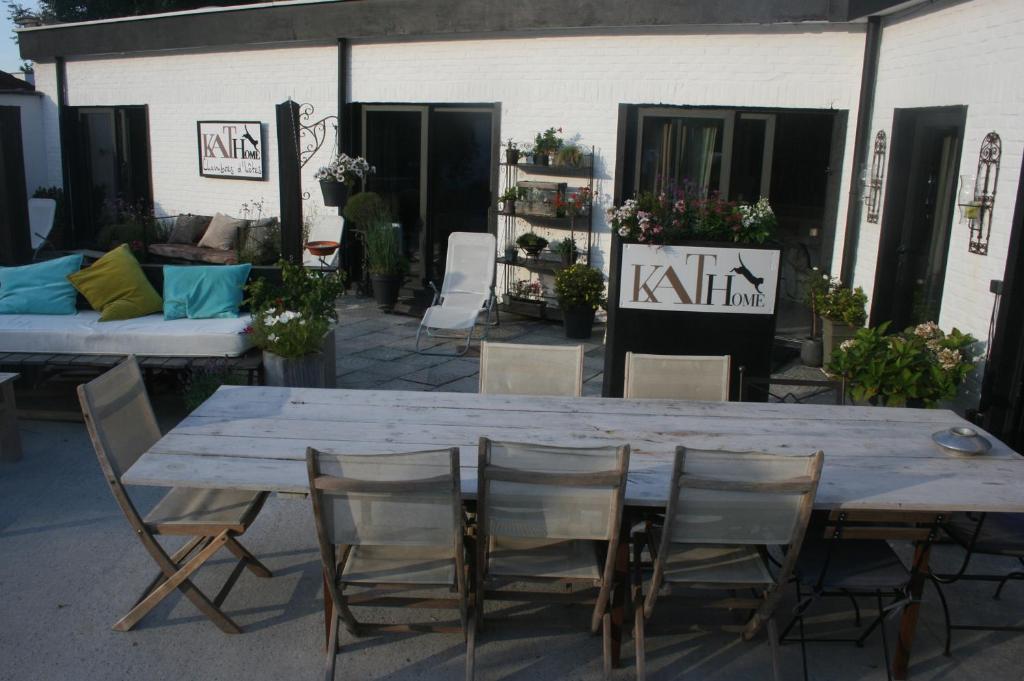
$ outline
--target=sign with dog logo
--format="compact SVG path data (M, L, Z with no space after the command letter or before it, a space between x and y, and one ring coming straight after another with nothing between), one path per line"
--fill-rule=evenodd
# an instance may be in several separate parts
M260 180L265 178L264 163L264 145L261 122L201 121L197 123L200 170L200 176L233 179Z
M619 307L624 308L675 311L772 315L775 311L780 255L779 250L685 246L656 246L637 244L624 244L622 250Z

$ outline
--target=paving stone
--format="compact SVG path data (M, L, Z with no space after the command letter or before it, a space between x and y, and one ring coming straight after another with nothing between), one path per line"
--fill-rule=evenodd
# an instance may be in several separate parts
M386 363L370 358L347 354L339 353L336 357L336 375L341 376L358 371L365 371L374 372L377 368L385 366Z
M479 386L479 377L477 373L473 375L464 377L434 388L438 391L449 392L472 393L477 393Z
M377 346L355 353L356 357L364 357L377 360L388 361L398 360L413 354L411 351L398 348L390 345L384 346Z
M479 360L455 359L448 362L424 369L405 376L406 379L434 386L440 386L464 377L479 373Z

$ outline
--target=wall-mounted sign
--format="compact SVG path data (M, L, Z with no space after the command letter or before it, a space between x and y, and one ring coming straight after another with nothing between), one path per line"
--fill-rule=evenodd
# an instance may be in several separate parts
M622 251L619 305L623 308L675 311L774 315L780 256L779 250L685 246L654 246L635 244L625 244Z
M197 125L200 175L207 177L253 180L261 180L265 178L264 163L264 142L261 122L199 121Z

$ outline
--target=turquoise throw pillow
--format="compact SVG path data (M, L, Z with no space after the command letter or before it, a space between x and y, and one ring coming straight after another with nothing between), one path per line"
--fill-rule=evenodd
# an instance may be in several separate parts
M15 267L0 267L0 314L72 315L76 313L76 289L66 277L80 271L83 258L82 254L75 254L34 264Z
M243 297L243 288L251 270L251 264L229 266L164 266L163 271L163 287L164 317L168 320L187 318L191 319L232 318L238 316Z

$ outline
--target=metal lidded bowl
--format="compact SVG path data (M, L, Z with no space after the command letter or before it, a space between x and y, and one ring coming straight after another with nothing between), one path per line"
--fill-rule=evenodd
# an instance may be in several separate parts
M933 433L932 438L937 445L944 450L958 455L975 455L987 453L991 448L991 442L972 428L962 426L951 428Z

